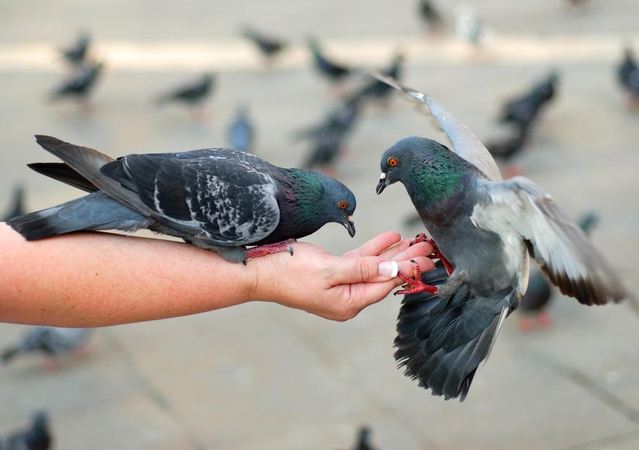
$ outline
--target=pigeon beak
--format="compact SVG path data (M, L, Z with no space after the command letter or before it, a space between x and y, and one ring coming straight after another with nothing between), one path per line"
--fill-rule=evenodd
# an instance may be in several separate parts
M350 237L354 237L355 233L356 232L354 223L353 218L352 216L347 216L344 225L348 232L350 236Z
M379 181L376 188L376 192L379 196L384 190L389 184L389 180L388 180L386 172L382 172L380 176Z

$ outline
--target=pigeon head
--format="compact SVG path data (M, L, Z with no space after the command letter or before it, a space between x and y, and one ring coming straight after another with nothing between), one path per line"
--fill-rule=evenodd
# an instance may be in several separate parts
M408 137L397 142L384 152L380 162L381 174L376 189L378 195L382 193L386 187L398 181L403 183L409 194L414 205L420 209L429 208L436 204L450 199L463 192L466 178L469 173L478 172L477 168L463 159L443 145L433 140L421 137Z
M323 184L325 188L325 195L322 196L322 206L320 209L326 219L327 222L334 222L343 225L347 230L350 236L354 237L356 231L354 225L353 216L356 205L356 200L354 194L345 185L338 181L322 174L318 174L328 179Z
M333 222L343 225L352 238L355 234L353 216L356 206L356 200L354 194L342 183L324 174L314 171L299 169L288 169L285 183L288 187L283 194L287 201L280 202L280 208L285 210L285 214L281 214L281 219L276 233L281 232L298 237L302 237L312 234L325 224ZM292 222L287 217L295 218ZM290 230L294 228L294 233Z

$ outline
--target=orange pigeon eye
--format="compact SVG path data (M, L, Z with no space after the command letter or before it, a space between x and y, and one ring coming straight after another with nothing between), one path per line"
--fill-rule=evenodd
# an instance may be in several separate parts
M394 157L389 157L387 161L387 164L392 167L393 167L397 166L398 162L398 160Z
M346 209L348 207L348 203L345 201L341 201L338 205L339 208L342 209Z

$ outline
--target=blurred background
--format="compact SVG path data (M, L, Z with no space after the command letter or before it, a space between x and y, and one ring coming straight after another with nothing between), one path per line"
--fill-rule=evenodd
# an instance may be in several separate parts
M633 46L639 51L639 3L632 0L541 0L534 2L478 0L465 5L441 0L349 1L91 1L0 2L0 110L3 124L0 175L0 217L11 215L15 201L26 211L46 208L82 193L29 170L26 163L53 160L35 143L34 134L47 134L115 156L131 153L182 151L208 147L241 147L282 166L306 166L327 172L349 186L358 198L355 239L333 223L306 239L340 255L385 230L397 230L407 237L423 230L403 188L395 187L379 198L374 194L382 151L403 136L422 135L447 143L432 121L397 93L376 87L365 71L375 68L392 73L405 84L433 96L497 153L505 175L524 174L548 190L572 218L594 211L598 220L590 235L632 291L639 287L639 132L639 74L633 75ZM34 353L20 355L0 367L0 434L28 428L35 411L46 411L55 449L355 449L359 427L368 426L370 443L377 449L634 449L639 447L639 319L626 304L586 308L554 291L541 315L516 312L506 321L487 364L478 372L466 402L443 401L404 376L392 357L395 322L401 299L393 295L346 323L336 323L274 305L255 303L195 316L94 330L72 352L53 359ZM0 346L9 347L35 330L31 327L0 323ZM523 104L523 118L512 111Z

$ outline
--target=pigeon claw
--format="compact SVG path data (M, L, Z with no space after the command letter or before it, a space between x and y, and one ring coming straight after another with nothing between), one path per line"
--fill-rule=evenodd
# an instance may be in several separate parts
M399 290L394 293L395 295L410 294L425 292L436 295L438 291L438 287L436 286L429 285L421 281L421 271L415 260L411 260L413 267L414 273L412 277L401 271L398 272L398 276L406 282L404 289Z
M291 244L297 241L294 239L289 239L284 241L271 244L260 245L255 247L250 248L247 252L243 261L242 261L245 266L249 260L258 257L264 256L268 254L277 253L287 251L292 257L293 253L293 248Z
M421 242L425 242L429 243L433 248L433 252L427 258L434 259L438 259L442 261L446 270L448 275L450 276L454 270L453 266L443 255L439 249L437 245L433 239L428 237L424 233L420 233L411 241L410 246L414 245Z

